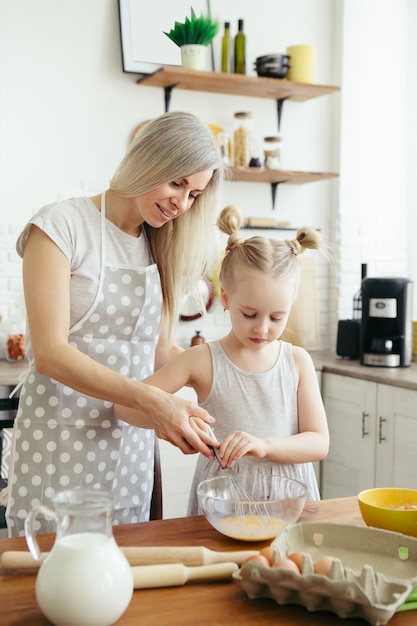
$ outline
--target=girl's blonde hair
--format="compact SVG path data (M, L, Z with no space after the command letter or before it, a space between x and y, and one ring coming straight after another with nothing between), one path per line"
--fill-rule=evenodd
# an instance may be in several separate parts
M233 206L227 206L222 211L217 221L217 225L221 231L229 235L226 248L226 255L223 259L219 275L220 283L227 289L232 289L239 274L242 270L248 270L252 272L259 272L271 278L287 277L294 280L296 295L300 273L300 266L299 255L308 248L315 249L320 249L323 244L322 238L314 229L307 227L300 228L297 232L295 238L291 240L278 240L259 236L255 236L245 240L239 233L242 222L241 213Z
M195 200L190 210L159 228L154 228L145 223L144 228L148 238L152 254L160 273L163 297L163 311L169 319L169 330L172 335L178 317L181 298L185 291L194 291L196 283L206 272L211 262L212 251L209 245L208 231L214 228L225 169L216 141L212 133L204 123L192 114L181 112L171 112L156 118L141 130L118 167L110 183L110 189L125 197L135 197L157 188L169 182L176 181L205 170L213 170L213 174L205 190Z

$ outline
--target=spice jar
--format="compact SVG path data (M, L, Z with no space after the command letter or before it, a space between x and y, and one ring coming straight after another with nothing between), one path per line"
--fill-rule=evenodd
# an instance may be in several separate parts
M282 139L280 135L273 136L264 137L264 167L271 169L280 169L281 165L282 157Z
M253 121L252 113L248 112L237 112L234 116L233 154L233 165L236 167L248 167L251 156L252 141Z
M205 340L203 336L201 336L201 331L195 331L196 333L196 335L192 337L191 342L191 346L193 346L203 344L205 343Z
M25 347L25 339L24 334L9 334L7 341L7 360L12 361L23 360L27 358Z

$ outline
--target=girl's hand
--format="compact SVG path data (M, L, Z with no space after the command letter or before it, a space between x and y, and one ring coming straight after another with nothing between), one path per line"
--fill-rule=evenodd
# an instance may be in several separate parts
M221 443L219 453L224 467L232 467L233 464L242 457L246 455L252 456L258 458L263 458L265 455L265 444L263 440L248 433L243 431L234 431L236 432L229 433Z

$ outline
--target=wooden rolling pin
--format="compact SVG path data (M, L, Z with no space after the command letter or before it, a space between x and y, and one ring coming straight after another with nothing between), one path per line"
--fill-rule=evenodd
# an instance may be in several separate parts
M120 547L131 566L145 566L159 564L178 563L188 566L198 566L229 562L240 565L249 557L258 554L256 550L232 551L217 552L204 547L181 546L155 547L148 546L144 547ZM38 569L49 553L44 551L39 560L34 560L29 551L6 551L0 555L0 568L11 570L33 568Z
M179 563L140 566L132 567L135 589L142 589L164 587L180 586L191 580L196 581L209 581L228 580L232 579L233 573L239 569L237 563L227 562L217 564L189 567Z

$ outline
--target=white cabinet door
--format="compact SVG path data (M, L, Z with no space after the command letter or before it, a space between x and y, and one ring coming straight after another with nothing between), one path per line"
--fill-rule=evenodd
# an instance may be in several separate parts
M377 394L377 385L360 379L325 373L323 377L323 397L326 410L330 434L330 448L328 456L322 463L321 490L322 498L334 498L355 495L363 489L373 487L375 480L376 404Z
M180 449L165 441L161 440L159 442L160 449L162 480L163 502L163 518L166 519L182 517L186 516L189 495L193 476L198 457L198 454L186 455L182 453ZM176 395L197 403L196 395L193 389L189 388L182 388Z
M392 487L417 488L416 462L417 456L417 391L380 384L378 388L377 412L376 469L376 487Z

